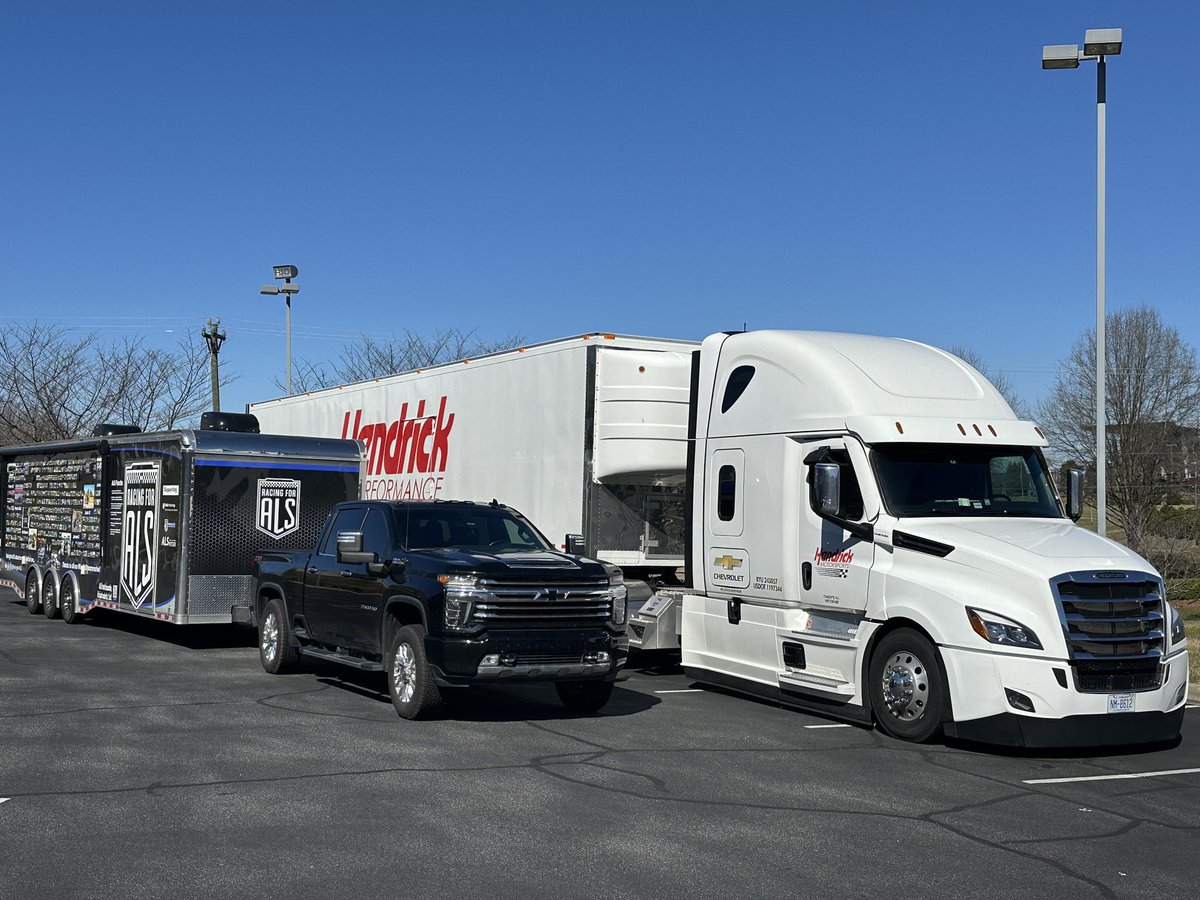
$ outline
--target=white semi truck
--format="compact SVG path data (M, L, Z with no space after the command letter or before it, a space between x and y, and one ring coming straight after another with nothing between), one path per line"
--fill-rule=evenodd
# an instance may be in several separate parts
M632 644L646 648L681 646L684 670L697 680L880 727L898 738L922 741L938 734L1025 746L1121 744L1171 740L1179 733L1187 690L1186 640L1155 569L1125 547L1073 525L1081 507L1081 473L1072 473L1066 503L1059 499L1041 452L1047 438L1032 422L1020 421L982 374L952 355L913 341L848 334L767 331L712 335L701 344L595 334L251 406L270 431L361 439L369 450L364 496L503 498L573 549L618 564L642 591L631 607Z

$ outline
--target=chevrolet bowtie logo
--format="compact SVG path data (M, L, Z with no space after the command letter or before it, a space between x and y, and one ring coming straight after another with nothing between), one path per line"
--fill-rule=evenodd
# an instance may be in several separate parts
M743 560L742 558L736 558L726 553L726 555L714 559L714 564L718 565L727 570L741 567Z

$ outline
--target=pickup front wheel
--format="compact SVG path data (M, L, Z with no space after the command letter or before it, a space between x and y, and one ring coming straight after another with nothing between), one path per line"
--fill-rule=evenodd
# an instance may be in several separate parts
M299 660L299 649L292 640L281 601L277 598L271 598L264 608L262 620L259 629L259 640L260 658L265 671L272 674L282 673L294 668Z
M433 678L425 651L425 628L420 625L409 625L396 631L390 639L385 661L390 696L398 715L407 719L418 719L441 704L441 694Z

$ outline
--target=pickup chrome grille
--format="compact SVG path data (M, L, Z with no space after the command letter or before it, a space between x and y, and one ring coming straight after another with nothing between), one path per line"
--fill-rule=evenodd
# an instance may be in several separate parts
M549 622L574 621L602 622L611 618L612 604L607 579L584 579L558 582L550 581L503 581L496 579L481 579L478 586L479 594L472 611L472 620L487 623L544 621Z
M1155 690L1163 679L1161 661L1166 648L1164 634L1165 608L1160 581L1138 572L1105 571L1067 573L1050 581L1057 602L1078 691L1090 693Z

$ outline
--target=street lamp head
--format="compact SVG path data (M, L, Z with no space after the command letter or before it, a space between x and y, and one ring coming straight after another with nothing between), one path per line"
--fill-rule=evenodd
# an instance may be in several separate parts
M260 294L267 295L278 295L281 291L280 286L272 285L265 285L260 288Z
M299 285L288 283L289 284L280 285L277 292L290 295L298 293L300 289Z
M1120 54L1122 47L1122 29L1116 28L1109 29L1089 29L1085 32L1084 55L1097 57Z
M1078 45L1049 45L1043 47L1042 69L1069 69L1078 68L1080 57Z
M274 278L278 280L294 278L298 276L298 268L293 265L277 265L273 267Z

